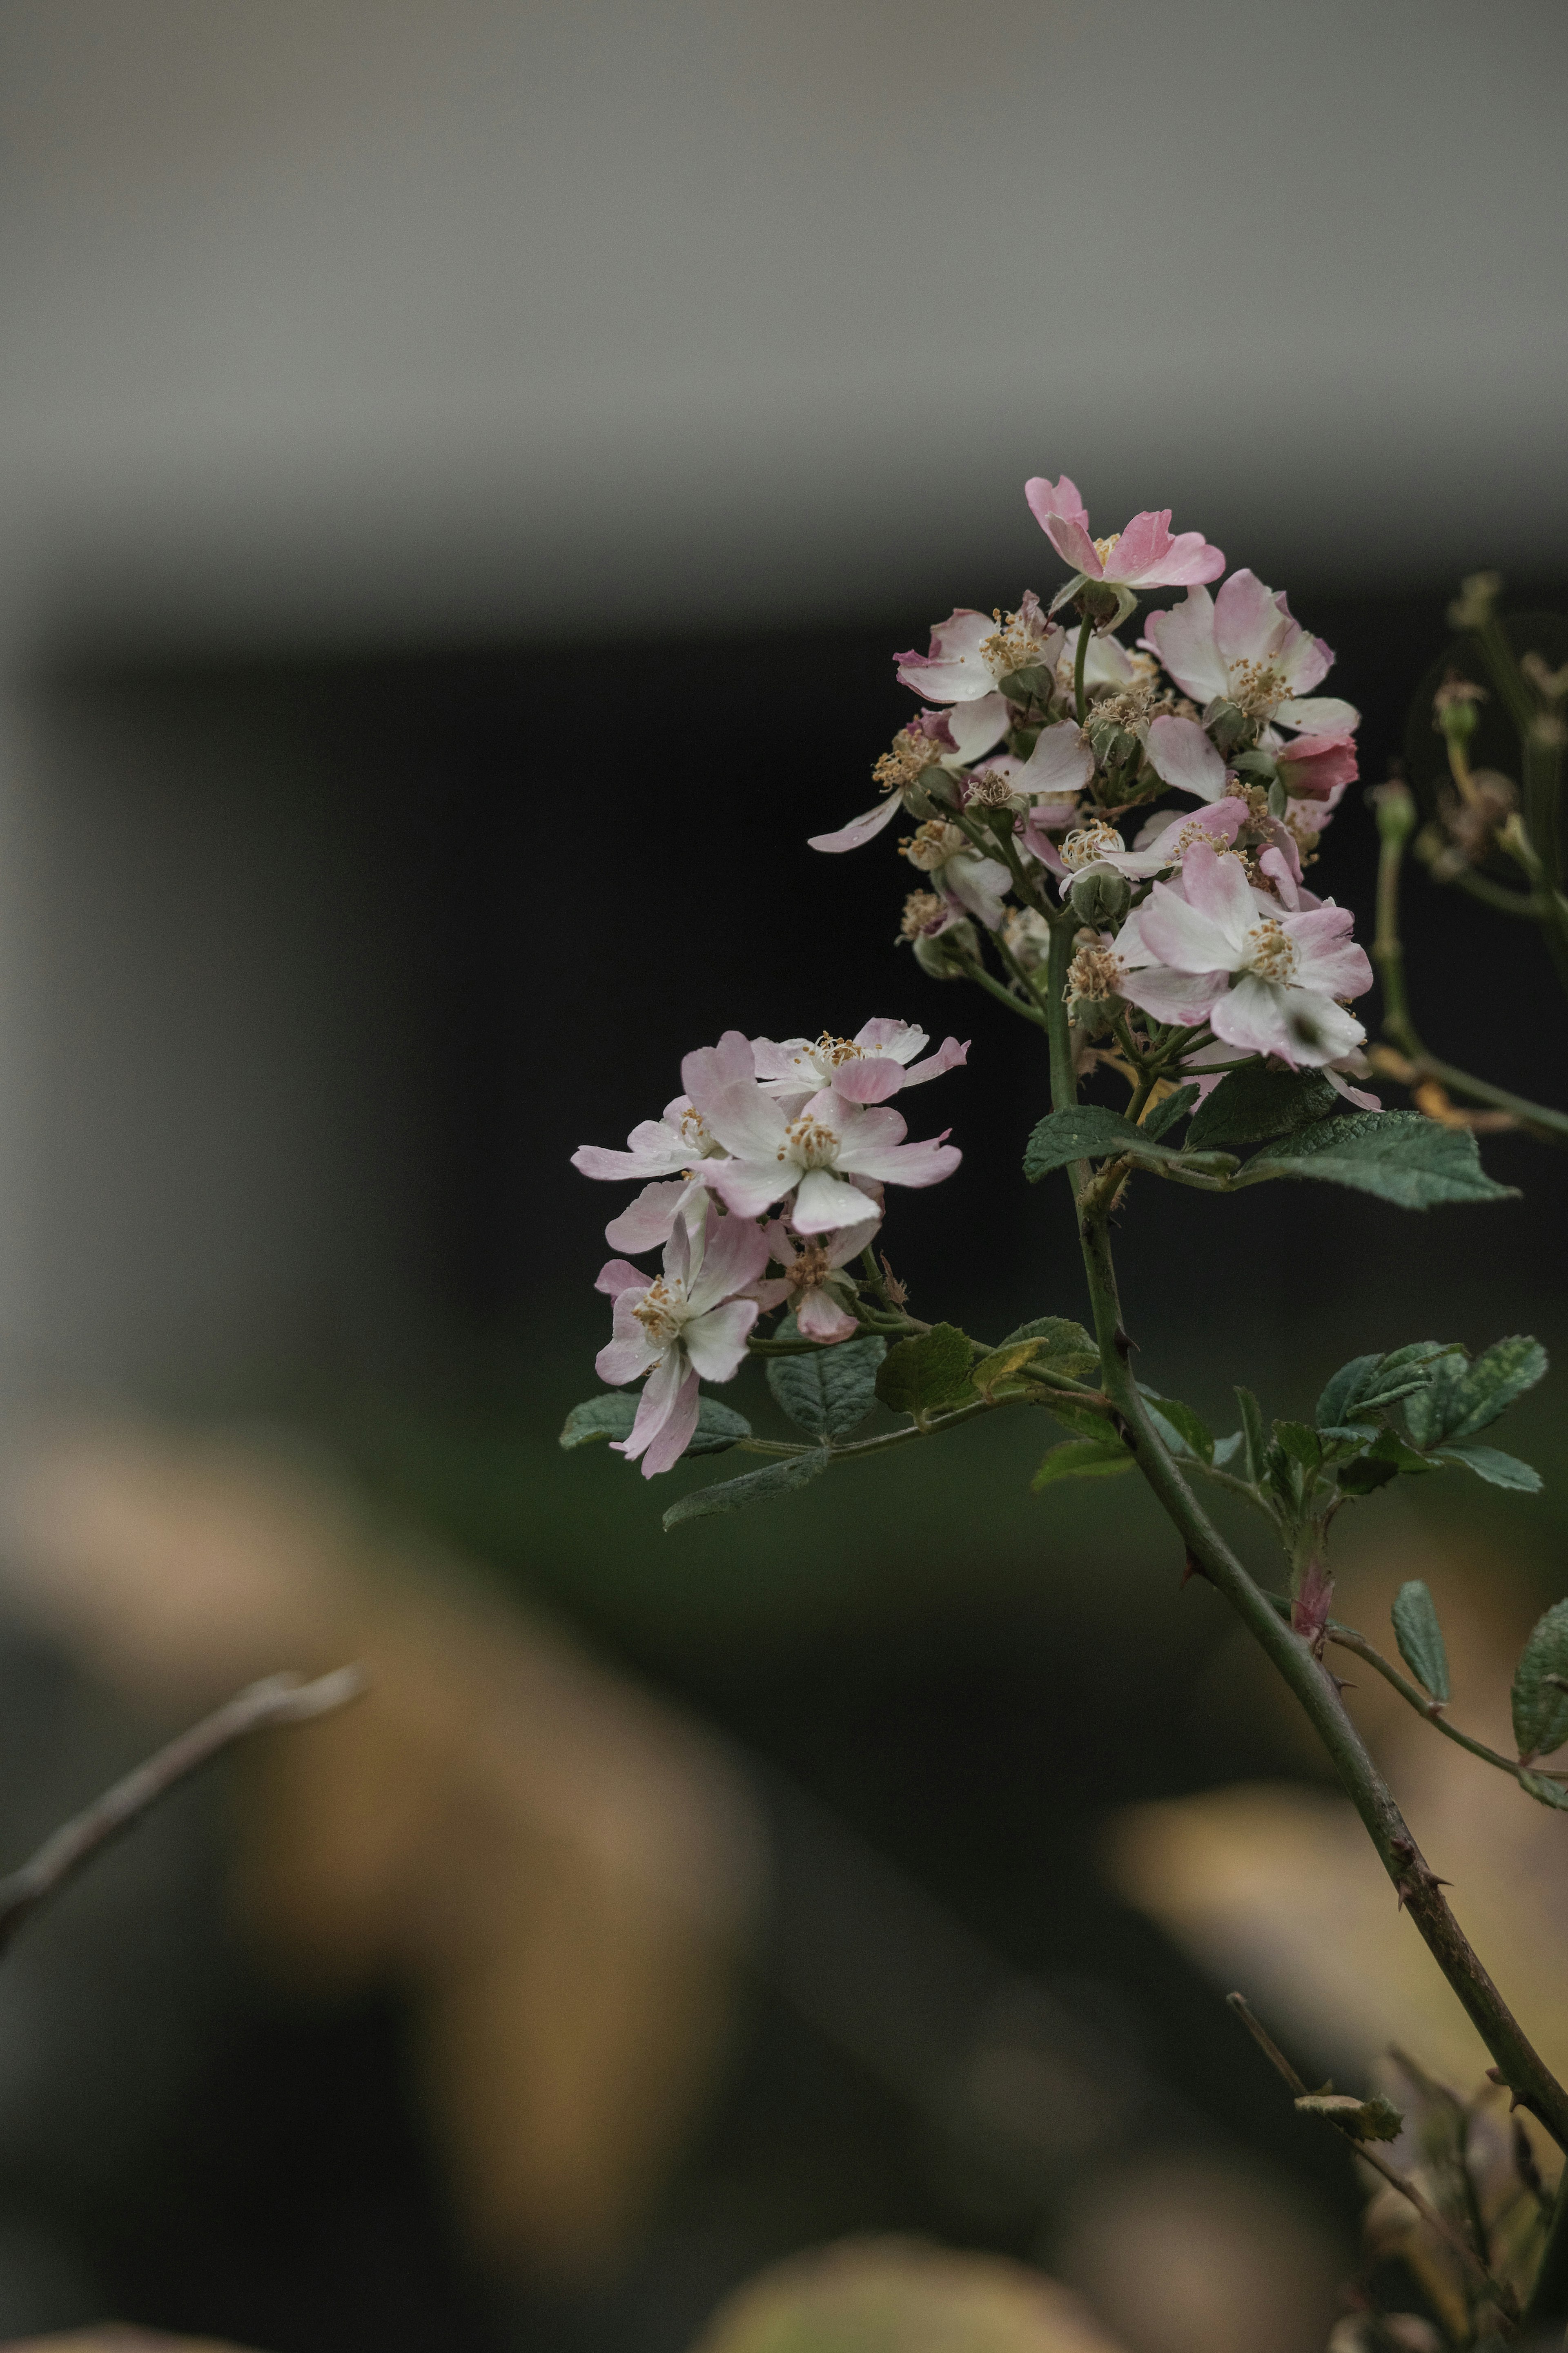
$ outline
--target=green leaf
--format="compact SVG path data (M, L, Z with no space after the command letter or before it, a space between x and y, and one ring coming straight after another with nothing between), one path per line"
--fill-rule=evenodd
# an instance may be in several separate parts
M1539 1472L1521 1460L1492 1447L1466 1441L1433 1450L1426 1460L1468 1468L1488 1483L1517 1492L1533 1493L1542 1492L1543 1482Z
M1226 1075L1194 1117L1185 1141L1191 1148L1232 1147L1266 1142L1331 1114L1337 1107L1338 1097L1331 1083L1317 1071L1299 1073L1258 1066L1235 1071Z
M1142 1121L1142 1129L1146 1139L1158 1140L1190 1112L1199 1094L1199 1084L1193 1082L1177 1088L1149 1108Z
M565 1450L598 1440L621 1440L629 1435L638 1403L637 1392L609 1392L574 1407L568 1416L558 1442ZM706 1394L700 1400L697 1428L686 1452L703 1455L725 1451L752 1433L744 1416Z
M774 1399L791 1420L812 1436L835 1440L847 1436L866 1418L876 1399L876 1377L886 1354L886 1341L875 1335L823 1346L811 1354L779 1356L767 1360L766 1377Z
M899 1343L889 1349L876 1376L875 1394L894 1410L917 1415L944 1406L973 1401L974 1394L970 1377L973 1351L967 1337L953 1326L940 1323L928 1333Z
M1273 1437L1287 1455L1299 1463L1309 1475L1315 1475L1321 1466L1322 1448L1319 1432L1309 1425L1289 1420L1276 1420L1273 1425Z
M1482 1171L1475 1136L1468 1131L1443 1127L1414 1112L1362 1113L1321 1121L1289 1134L1247 1162L1234 1182L1237 1188L1273 1178L1310 1177L1361 1190L1405 1208L1422 1208L1450 1202L1477 1202L1518 1198L1517 1188L1499 1185Z
M1115 1429L1107 1412L1096 1409L1086 1403L1079 1404L1058 1392L1051 1392L1043 1400L1052 1419L1075 1436L1100 1442Z
M1150 1404L1152 1415L1166 1444L1177 1452L1187 1451L1211 1463L1214 1458L1215 1442L1213 1434L1195 1410L1179 1401L1164 1398L1140 1383L1140 1391Z
M1046 1175L1075 1160L1101 1157L1145 1146L1148 1140L1141 1130L1121 1114L1101 1106L1083 1104L1066 1111L1054 1112L1038 1122L1028 1140L1023 1162L1026 1180L1037 1183Z
M1391 1461L1378 1457L1373 1451L1340 1466L1336 1472L1337 1483L1342 1495L1362 1499L1388 1483L1397 1475L1399 1466Z
M1510 1403L1542 1379L1549 1367L1546 1352L1539 1342L1523 1335L1500 1340L1468 1367L1458 1356L1444 1370L1444 1377L1432 1385L1430 1398L1406 1408L1406 1418L1418 1444L1468 1440L1495 1420Z
M1521 1762L1552 1753L1568 1740L1568 1690L1560 1689L1554 1678L1568 1679L1568 1599L1549 1608L1534 1627L1515 1672L1512 1686L1512 1723Z
M1436 1700L1447 1704L1452 1695L1446 1649L1437 1616L1427 1586L1422 1580L1410 1580L1402 1585L1392 1607L1392 1620L1400 1654L1424 1688Z
M1134 1468L1133 1455L1116 1439L1085 1439L1068 1440L1048 1450L1031 1482L1033 1491L1037 1493L1060 1480L1077 1477L1110 1476Z
M1450 1352L1451 1344L1415 1343L1386 1355L1360 1356L1341 1367L1324 1388L1314 1414L1320 1429L1350 1424L1430 1387L1439 1362Z
M1568 1810L1568 1788L1544 1776L1521 1769L1518 1776L1520 1786L1536 1800L1555 1810Z
M1247 1479L1255 1484L1261 1481L1265 1473L1267 1441L1261 1410L1251 1390L1237 1386L1235 1391L1241 1413Z
M1212 1460L1216 1467L1226 1467L1245 1447L1245 1434L1238 1430L1216 1440Z
M1032 1340L1041 1342L1040 1351L1031 1359L1033 1365L1075 1378L1087 1378L1099 1370L1100 1359L1097 1343L1080 1324L1069 1318L1049 1315L1030 1320L1005 1336L995 1353Z
M678 1500L662 1515L666 1532L687 1520L738 1510L802 1488L826 1471L831 1458L826 1447L774 1461L759 1470L726 1482L692 1491Z

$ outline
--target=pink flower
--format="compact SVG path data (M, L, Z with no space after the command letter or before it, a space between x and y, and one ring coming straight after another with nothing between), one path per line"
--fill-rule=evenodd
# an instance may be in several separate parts
M772 1220L764 1230L773 1261L784 1271L780 1278L767 1278L755 1285L752 1294L764 1310L787 1302L795 1314L802 1336L829 1345L854 1337L862 1328L842 1303L850 1294L846 1284L834 1284L833 1276L865 1248L877 1229L878 1219L807 1240L799 1251L783 1220Z
M1150 762L1163 783L1209 803L1216 801L1226 792L1230 781L1223 758L1200 725L1185 717L1167 712L1156 716L1149 725L1147 749Z
M935 749L929 765L910 777L907 784L884 786L886 797L838 830L809 838L807 845L823 851L840 852L862 846L883 829L904 807L908 784L917 784L932 773L952 776L984 755L1000 740L1008 725L1008 705L999 693L986 693L978 701L955 703L950 711L923 711L912 720L900 741L922 738Z
M1032 478L1026 485L1026 501L1057 551L1073 569L1075 576L1056 596L1050 609L1054 613L1088 581L1118 589L1123 598L1117 622L1130 610L1137 592L1155 587L1207 582L1224 570L1224 554L1194 532L1173 537L1169 528L1171 510L1141 512L1119 533L1098 542L1089 537L1088 514L1074 483L1065 475L1055 484L1046 478Z
M947 620L933 626L926 656L912 649L894 655L900 681L932 702L959 704L992 694L1000 680L1022 667L1041 664L1052 670L1067 644L1064 631L1049 624L1033 591L1025 593L1017 611L1005 621L971 608L955 608Z
M696 1170L704 1160L722 1154L722 1147L708 1129L685 1093L671 1100L658 1121L643 1122L629 1134L626 1151L584 1145L572 1155L572 1165L586 1176L605 1181L645 1179L637 1199L606 1226L605 1237L613 1248L637 1251L658 1246L666 1240L680 1210L707 1187ZM753 1069L751 1050L738 1032L731 1032L717 1051L726 1053L726 1071L731 1080L750 1079Z
M800 1110L809 1097L829 1085L847 1100L861 1103L879 1103L905 1087L923 1083L966 1061L969 1045L949 1037L934 1053L916 1060L929 1042L928 1033L915 1026L879 1017L864 1025L851 1039L823 1033L816 1041L799 1038L776 1043L763 1037L752 1041L756 1074L763 1091L791 1114Z
M755 1296L743 1295L767 1265L768 1243L757 1224L744 1218L721 1217L710 1204L694 1236L690 1220L677 1222L664 1251L663 1274L654 1279L622 1260L609 1261L595 1285L613 1298L613 1337L595 1359L599 1377L616 1387L648 1374L629 1436L616 1447L630 1459L642 1458L645 1477L668 1470L686 1449L697 1423L700 1379L722 1382L733 1377L746 1354L746 1341L760 1311Z
M1213 599L1205 586L1194 586L1181 606L1149 616L1146 641L1183 691L1203 705L1220 698L1235 702L1246 714L1295 728L1352 731L1360 720L1352 705L1333 698L1304 700L1326 675L1335 658L1325 641L1309 635L1290 615L1285 593L1273 593L1247 568L1232 574Z
M1315 802L1327 802L1331 795L1336 803L1343 787L1360 776L1357 749L1352 735L1343 732L1322 732L1302 734L1282 744L1277 755L1277 772L1289 797Z
M1199 842L1183 859L1180 891L1159 881L1117 938L1117 951L1126 969L1120 991L1157 1018L1194 1026L1205 1018L1217 1038L1246 1051L1276 1055L1291 1066L1319 1067L1338 1060L1362 1043L1365 1030L1334 1000L1363 994L1373 977L1365 955L1351 938L1352 914L1329 902L1306 912L1265 913L1268 902L1249 886L1240 858Z
M738 1217L753 1217L793 1192L790 1223L797 1234L812 1236L866 1221L866 1199L885 1181L922 1187L939 1182L957 1168L962 1155L942 1137L906 1145L907 1124L891 1108L857 1104L829 1087L810 1097L793 1118L753 1081L727 1079L723 1056L731 1033L719 1047L687 1056L681 1073L693 1102L731 1157L713 1165L710 1180L728 1208Z

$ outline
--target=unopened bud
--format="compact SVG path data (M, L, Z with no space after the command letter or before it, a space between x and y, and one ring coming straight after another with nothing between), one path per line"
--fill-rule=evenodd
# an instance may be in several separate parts
M1366 797L1374 813L1381 839L1398 847L1408 840L1418 822L1418 812L1415 801L1407 785L1396 777L1373 788Z
M1119 923L1128 911L1131 894L1130 881L1113 868L1098 862L1077 873L1070 887L1069 897L1073 912L1080 923L1098 931Z
M925 821L940 816L946 804L939 800L931 789L926 776L904 786L903 803L906 811L918 821Z
M933 979L946 981L964 978L963 960L978 961L981 944L974 925L966 918L959 918L939 933L918 934L912 941L914 957L921 971Z
M1034 702L1045 703L1049 701L1056 683L1054 667L1042 663L1024 664L997 681L998 689L1010 702L1022 705Z
M1117 590L1102 582L1086 581L1077 593L1075 602L1080 615L1103 626L1112 625L1121 615L1122 598Z
M1496 572L1487 571L1467 576L1461 583L1459 596L1449 607L1447 616L1450 625L1457 628L1473 630L1481 628L1491 617L1503 585L1501 575Z
M1276 776L1268 786L1268 808L1269 816L1277 820L1283 819L1286 814L1289 797L1288 788L1284 781Z

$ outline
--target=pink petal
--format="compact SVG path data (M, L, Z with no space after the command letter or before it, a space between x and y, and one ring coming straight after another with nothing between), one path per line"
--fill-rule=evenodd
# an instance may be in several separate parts
M694 1313L700 1315L744 1288L763 1274L770 1255L769 1240L756 1223L748 1219L732 1215L712 1220L708 1234L701 1268L688 1294Z
M1008 711L1005 700L999 692L991 692L977 701L953 702L947 715L949 741L959 763L967 766L993 748L1007 731Z
M650 1376L641 1397L631 1433L617 1448L630 1459L643 1456L643 1476L650 1477L668 1470L685 1451L696 1426L700 1408L699 1381L696 1372L687 1368L679 1351L672 1348Z
M1256 918L1245 871L1238 857L1215 850L1205 842L1195 842L1184 855L1182 872L1183 891L1188 905L1210 918L1226 934L1238 953Z
M834 1077L834 1091L846 1100L862 1104L879 1103L900 1090L907 1081L903 1064L887 1058L863 1057L842 1063Z
M1281 616L1272 593L1249 569L1243 568L1229 575L1215 598L1215 641L1222 660L1227 667L1240 660L1266 661L1284 634Z
M1341 734L1353 733L1360 723L1360 714L1354 706L1342 700L1328 697L1301 700L1293 698L1281 703L1274 713L1274 723L1305 732Z
M741 1158L756 1159L774 1155L784 1142L786 1119L781 1108L763 1093L752 1080L740 1084L713 1083L703 1052L688 1056L681 1068L696 1108L724 1149Z
M1194 1028L1206 1018L1211 1007L1227 985L1224 972L1199 974L1177 972L1162 964L1129 970L1120 991L1131 1002L1162 1021Z
M780 1161L773 1152L755 1160L734 1158L715 1163L712 1189L737 1218L754 1218L781 1198L795 1182L794 1167Z
M1042 730L1026 761L1018 765L1013 777L1018 790L1024 794L1062 796L1082 790L1093 775L1094 758L1075 721L1062 720Z
M701 1378L714 1382L725 1382L734 1377L745 1356L747 1337L756 1321L760 1309L756 1300L734 1298L689 1320L683 1328L682 1338L692 1366Z
M1189 793L1201 801L1216 802L1226 794L1226 776L1225 762L1201 726L1191 720L1169 712L1158 715L1149 726L1148 751L1151 764L1165 785Z
M1205 588L1194 586L1181 604L1169 610L1150 615L1147 627L1148 640L1168 672L1184 692L1202 705L1227 691L1227 674L1215 643L1215 606Z
M648 1287L649 1277L646 1270L640 1270L621 1258L607 1261L595 1279L595 1289L614 1298L625 1290L633 1289L642 1292Z
M1216 1037L1243 1050L1275 1054L1296 1067L1297 1056L1285 1017L1284 1006L1287 990L1253 974L1246 974L1215 1004L1208 1017Z
M646 1185L633 1202L605 1227L605 1239L616 1250L644 1250L662 1245L668 1238L680 1206L690 1188L681 1178Z
M1079 522L1052 514L1043 519L1043 526L1054 547L1073 570L1093 579L1100 578L1101 569L1098 551L1083 526Z
M836 1343L854 1336L861 1330L855 1318L844 1311L826 1290L814 1286L805 1293L796 1311L797 1328L804 1336L826 1344Z
M1106 579L1134 585L1154 571L1173 545L1169 527L1171 510L1158 512L1147 511L1136 514L1124 528L1106 562Z
M1218 577L1225 568L1224 552L1205 542L1200 533L1185 533L1175 535L1165 556L1137 585L1148 586L1173 585L1203 584Z
M1204 975L1233 969L1238 954L1227 933L1208 913L1194 907L1167 885L1156 881L1149 899L1139 911L1139 928L1142 946L1162 963L1184 973Z
M1024 488L1026 502L1042 528L1046 528L1048 516L1056 515L1078 523L1087 531L1089 517L1076 485L1064 474L1055 484L1047 478L1030 478Z
M796 1232L803 1235L831 1231L849 1224L859 1215L861 1198L854 1187L825 1168L808 1169L799 1180L790 1219Z
M935 1052L907 1069L904 1081L906 1086L923 1083L967 1062L969 1041L961 1043L950 1036Z
M807 838L807 845L817 850L834 853L858 849L877 836L903 808L901 794L891 791L882 801L837 831Z
M912 650L894 656L899 681L934 702L974 701L994 692L994 681L979 649L997 627L993 617L970 608L956 608L948 620L932 628L930 654L923 656Z

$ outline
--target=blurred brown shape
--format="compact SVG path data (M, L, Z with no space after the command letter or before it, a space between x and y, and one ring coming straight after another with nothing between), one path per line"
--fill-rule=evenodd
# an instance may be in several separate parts
M6 2342L4 2353L244 2353L242 2349L223 2341L174 2337L122 2324L107 2324L89 2330Z
M1111 1826L1109 1871L1122 1893L1166 1926L1220 1984L1240 1987L1274 2032L1339 2065L1363 2068L1392 2042L1400 2043L1436 2073L1461 2084L1479 2081L1489 2060L1479 2039L1398 1903L1361 1826L1339 1792L1272 1783L1237 1787L1127 1810ZM1338 1671L1353 1680L1348 1704L1388 1777L1432 1867L1450 1883L1449 1901L1548 2066L1568 2074L1568 2011L1562 2003L1559 1957L1568 1931L1568 1820L1528 1798L1512 1779L1448 1743L1355 1659L1338 1654ZM1395 1656L1388 1608L1400 1583L1416 1576L1429 1583L1444 1627L1454 1677L1453 1722L1509 1754L1510 1672L1541 1602L1508 1556L1408 1526L1373 1552L1350 1550L1333 1611ZM1205 1706L1223 1705L1227 1670L1245 1686L1251 1672L1246 1658L1227 1651L1205 1685ZM1279 1707L1285 1740L1295 1740L1295 1707L1281 1685L1268 1702Z
M1040 2274L1005 2258L957 2252L903 2237L848 2241L804 2253L770 2268L724 2303L700 2337L691 2353L1125 2353L1094 2322L1074 2296Z
M371 1694L340 1717L257 1741L242 1760L235 1872L237 1914L258 1947L303 1987L333 1993L388 1983L410 1996L429 2112L471 2235L487 2252L569 2275L614 2258L708 2097L730 2029L736 1966L761 1892L761 1844L745 1787L718 1746L522 1608L488 1594L451 1558L398 1545L359 1523L341 1485L298 1458L235 1441L126 1427L55 1426L18 1449L3 1483L9 1597L104 1680L167 1719L190 1714L260 1672L363 1661Z
M1342 2251L1335 2236L1314 2220L1294 2184L1273 2185L1260 2168L1187 2156L1132 2164L1091 2180L1069 2211L1054 2265L1134 2353L1320 2353L1334 2316Z

